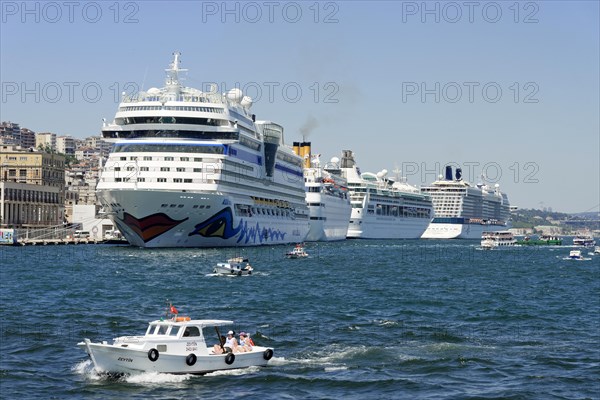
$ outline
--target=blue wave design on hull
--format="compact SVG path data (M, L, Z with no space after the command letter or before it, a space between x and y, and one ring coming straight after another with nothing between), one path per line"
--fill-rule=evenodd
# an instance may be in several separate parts
M218 237L226 240L234 237L239 234L237 241L238 244L244 240L244 244L248 244L251 240L254 245L257 241L261 244L270 240L272 241L283 240L287 234L278 229L262 228L258 222L254 226L250 225L242 218L237 227L233 226L234 219L232 211L230 207L226 207L204 221L196 225L194 230L188 234L188 236L199 235L206 237Z
M278 240L283 240L287 234L278 229L264 228L261 229L260 225L258 222L253 226L248 226L248 222L242 219L237 229L241 229L239 237L236 243L240 243L240 242L245 239L244 244L247 244L252 239L252 243L256 243L258 238L259 243L265 242L270 239L271 241Z

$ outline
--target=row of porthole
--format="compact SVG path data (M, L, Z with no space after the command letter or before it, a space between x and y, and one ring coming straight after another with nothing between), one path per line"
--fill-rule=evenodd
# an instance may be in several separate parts
M185 206L182 204L161 204L161 208L182 208ZM198 209L208 209L212 207L209 205L193 205L193 207L191 208Z

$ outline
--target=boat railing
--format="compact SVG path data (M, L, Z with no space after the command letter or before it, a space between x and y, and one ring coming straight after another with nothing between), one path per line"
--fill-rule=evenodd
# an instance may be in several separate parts
M114 339L115 344L116 343L140 343L144 338L144 336L122 336Z

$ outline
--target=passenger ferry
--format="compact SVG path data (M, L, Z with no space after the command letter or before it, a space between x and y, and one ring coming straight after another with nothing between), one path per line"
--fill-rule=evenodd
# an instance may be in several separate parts
M483 232L481 239L481 247L485 249L490 249L499 247L512 246L516 245L516 240L511 232L507 231L492 231L488 232Z
M345 240L351 213L351 208L346 179L341 176L340 161L338 157L333 157L330 162L321 167L319 155L311 155L311 142L293 142L293 150L304 159L305 164L304 175L306 194L306 201L309 211L310 226L306 241L330 241Z
M383 170L376 174L367 172L361 173L355 162L353 152L349 150L343 150L340 168L343 176L347 179L352 209L347 237L352 238L385 239L411 239L420 238L427 227L433 214L432 202L428 195L419 193L419 189L401 180L395 180L387 177L387 170Z
M593 247L596 243L592 235L590 234L581 234L573 238L573 244L574 246Z
M445 178L441 174L439 179L428 186L421 188L422 193L430 195L432 199L435 212L435 215L422 237L428 239L479 239L484 231L498 231L507 229L510 216L510 205L507 195L501 192L497 183L493 188L482 182L474 186L462 179L461 169L457 167L455 178L453 178L452 166L446 166Z
M284 127L271 121L258 121L250 111L252 100L239 89L232 89L221 95L214 86L207 92L181 85L180 53L175 53L173 62L168 69L165 87L148 89L133 96L124 96L112 123L105 123L102 129L103 138L114 143L97 187L100 202L130 244L142 247L202 247L245 246L298 243L304 241L309 229L308 210L305 199L302 159L284 144Z

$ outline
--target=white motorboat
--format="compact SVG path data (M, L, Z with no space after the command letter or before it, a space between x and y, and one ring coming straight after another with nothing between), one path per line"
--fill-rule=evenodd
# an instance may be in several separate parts
M600 246L595 246L593 254L596 255L600 255Z
M580 250L571 250L569 254L569 259L578 260L583 260L583 258Z
M244 368L255 366L266 366L273 355L273 348L254 346L248 351L239 353L225 351L229 349L221 345L211 346L206 344L205 334L216 332L215 343L222 343L220 339L219 327L233 324L233 321L221 320L195 320L188 317L176 317L151 321L144 336L124 336L113 339L112 345L106 342L93 343L87 338L77 345L89 355L97 372L111 374L129 374L147 372L154 372L176 374L203 374L214 371Z
M237 257L230 259L226 262L217 263L212 272L219 274L224 275L231 275L235 276L250 275L252 274L253 268L249 263L247 258Z
M295 259L296 258L303 258L308 257L308 252L307 254L304 248L301 244L297 244L294 249L289 252L286 253L286 257L289 258Z

